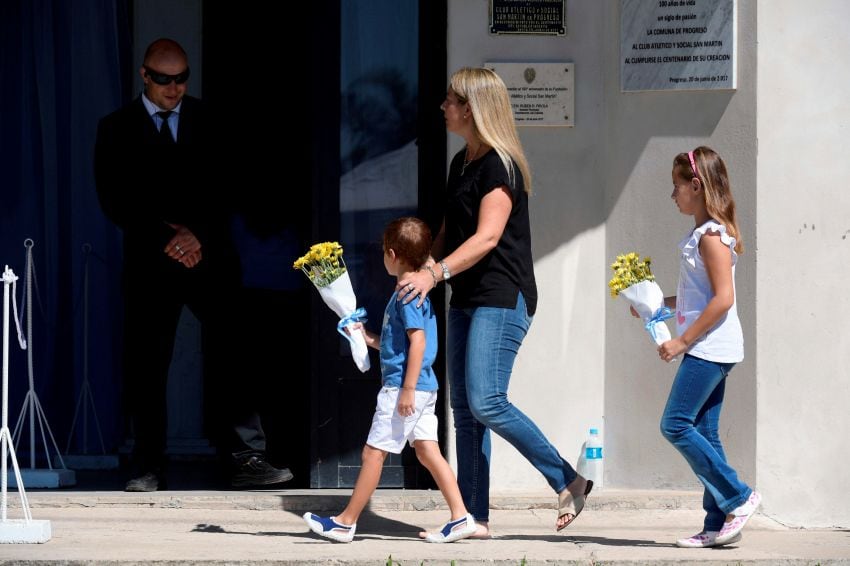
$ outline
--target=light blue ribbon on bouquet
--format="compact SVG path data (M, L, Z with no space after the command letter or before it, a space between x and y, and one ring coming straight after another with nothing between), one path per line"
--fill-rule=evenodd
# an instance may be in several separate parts
M655 327L656 324L671 318L675 315L674 311L668 307L664 306L659 308L649 320L645 323L645 328L649 333L654 341L656 341L657 335Z
M344 328L349 324L356 322L364 323L367 322L367 312L365 308L361 307L341 319L340 320L337 325L338 332L351 343L353 343L353 339L349 334L345 332Z

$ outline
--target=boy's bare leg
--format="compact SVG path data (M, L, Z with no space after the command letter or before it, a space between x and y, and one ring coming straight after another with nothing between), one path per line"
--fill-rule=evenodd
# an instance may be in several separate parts
M419 460L431 474L449 506L451 514L451 520L455 520L465 516L467 512L460 493L455 476L450 466L440 452L438 442L418 440L413 444Z
M464 504L452 469L441 453L437 442L433 441L417 440L414 445L418 459L428 470L436 482L450 509L451 520L455 520L465 516L468 512ZM482 524L476 522L478 531L470 538L486 538L489 533L486 523ZM420 538L424 538L428 534L425 530L419 533Z
M379 482L387 452L365 444L362 453L362 465L351 497L348 504L343 512L335 516L336 521L344 525L352 525L356 523L360 515L372 496Z

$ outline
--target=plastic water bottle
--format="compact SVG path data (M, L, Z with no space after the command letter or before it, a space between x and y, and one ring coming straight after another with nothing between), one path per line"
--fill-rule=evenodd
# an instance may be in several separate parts
M603 488L603 444L597 428L590 428L588 437L585 443L584 450L584 474L582 474L585 478L594 482L594 489Z

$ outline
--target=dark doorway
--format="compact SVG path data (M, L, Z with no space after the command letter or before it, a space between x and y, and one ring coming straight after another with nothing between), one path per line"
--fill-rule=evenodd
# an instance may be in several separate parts
M446 88L446 2L442 0L328 0L309 4L310 17L294 20L286 3L240 2L238 11L224 3L204 3L204 99L226 111L243 166L236 190L250 240L274 237L284 242L257 260L261 272L244 297L246 373L262 387L267 401L263 417L269 440L269 460L292 468L296 476L292 487L352 487L359 471L360 452L367 435L380 383L379 362L373 351L372 370L360 374L352 361L348 344L336 333L336 318L301 274L289 269L293 260L315 241L340 241L358 300L370 312L368 327L379 332L381 315L394 283L383 268L380 236L386 221L408 213L425 218L436 232L441 215L439 193L445 182L445 133L439 106ZM401 455L388 458L381 487L434 487L431 479L408 449ZM435 368L444 388L444 363L441 355ZM441 294L431 298L442 305Z
M262 400L260 411L267 438L267 457L273 465L290 467L295 477L285 487L308 487L310 483L310 416L312 374L311 365L311 290L302 274L292 269L292 264L310 240L313 220L313 172L310 166L313 125L311 59L305 56L304 44L306 27L302 22L295 26L280 3L245 1L238 3L208 2L203 4L203 42L204 99L222 116L232 142L237 175L221 181L228 184L237 212L232 228L242 262L244 292L233 306L241 312L242 327L234 329L235 345L243 361L242 374L233 378L245 382ZM209 406L227 402L227 390L215 394Z

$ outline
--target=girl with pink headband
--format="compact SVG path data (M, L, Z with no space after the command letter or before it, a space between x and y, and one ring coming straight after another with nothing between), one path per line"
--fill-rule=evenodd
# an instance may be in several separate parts
M666 362L681 355L682 360L674 380L661 421L661 432L684 457L705 488L703 502L706 513L702 530L693 536L677 540L679 547L699 548L723 545L740 541L742 529L761 504L761 496L738 478L736 472L728 463L717 431L727 377L730 371L744 356L742 329L737 315L734 276L737 259L743 248L726 166L720 156L710 148L703 146L675 157L672 171L673 191L671 196L681 213L694 217L695 226L679 244L680 268L677 296L665 298L665 304L676 311L678 336L658 346L659 357Z

